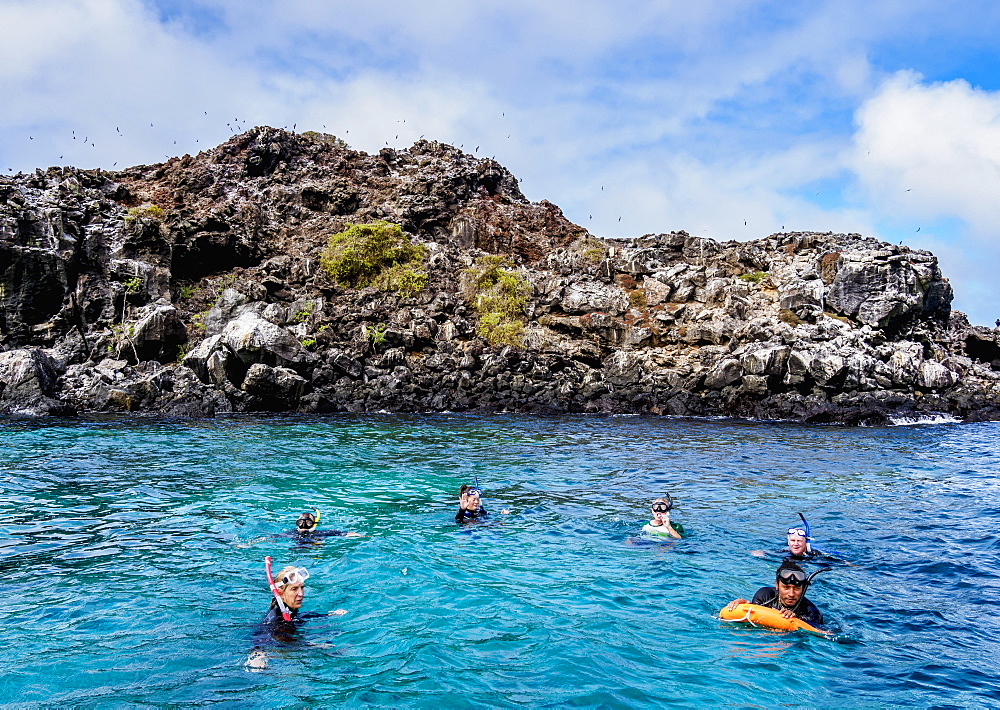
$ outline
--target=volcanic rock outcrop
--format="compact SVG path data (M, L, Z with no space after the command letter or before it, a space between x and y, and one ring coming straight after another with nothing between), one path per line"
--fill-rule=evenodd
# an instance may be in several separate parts
M600 239L568 221L551 202L529 203L503 166L437 142L419 141L407 150L364 154L329 135L256 128L206 152L114 173L60 168L0 179L0 414L61 415L92 411L142 411L178 417L254 411L478 411L629 413L732 416L842 423L883 423L894 417L946 413L969 420L1000 418L1000 342L997 331L973 326L951 306L952 290L933 255L853 234L783 233L748 242L719 242L675 232L624 240ZM377 220L393 223L426 249L426 283L414 292L340 286L320 265L320 254L332 233ZM515 339L504 345L487 338L467 281L484 255L497 255L528 289Z

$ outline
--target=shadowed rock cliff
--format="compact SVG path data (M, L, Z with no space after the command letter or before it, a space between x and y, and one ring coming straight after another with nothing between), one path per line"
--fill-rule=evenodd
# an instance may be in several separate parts
M237 411L465 411L596 412L744 416L852 423L884 423L890 417L943 412L970 419L1000 418L1000 345L996 331L975 327L951 308L952 291L932 254L853 235L790 232L753 241L721 243L676 232L625 240L601 240L566 219L554 204L527 202L512 175L492 159L479 159L441 143L421 141L405 151L357 152L332 136L256 128L208 152L114 173L53 168L0 181L0 414L65 414L84 411L136 411L198 416ZM341 286L319 264L328 239L350 224L394 222L425 254L417 291ZM525 290L508 337L493 338L474 282L486 263Z

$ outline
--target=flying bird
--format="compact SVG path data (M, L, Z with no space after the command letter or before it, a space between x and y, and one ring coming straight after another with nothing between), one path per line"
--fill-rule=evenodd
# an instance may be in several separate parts
M921 228L919 226L918 229L917 228L916 232L919 232Z

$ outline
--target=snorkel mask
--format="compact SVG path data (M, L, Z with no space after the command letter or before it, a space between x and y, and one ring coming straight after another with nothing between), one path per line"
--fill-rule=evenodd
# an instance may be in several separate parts
M652 504L651 509L653 513L666 513L672 510L673 504L672 498L666 493L662 498L662 500L657 500Z
M304 584L310 575L307 569L302 567L293 570L284 575L275 582L276 586L280 589L289 585L300 584L298 583Z
M308 532L315 530L319 523L320 519L320 512L314 507L312 513L303 513L296 522L296 526L299 531Z
M776 582L797 587L807 588L815 576L822 572L829 571L831 568L823 568L819 569L807 576L803 570L799 569L779 569L776 575Z

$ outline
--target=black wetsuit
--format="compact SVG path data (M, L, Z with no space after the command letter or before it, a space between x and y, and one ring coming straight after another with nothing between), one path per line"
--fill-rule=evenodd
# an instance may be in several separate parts
M290 610L291 621L285 621L280 610L276 605L272 605L265 616L255 630L253 638L256 646L265 646L277 643L291 643L298 640L300 630L306 621L324 615L313 612L306 612L301 614L297 611Z
M298 637L298 630L306 617L299 617L297 611L290 611L291 621L285 621L280 610L276 605L272 605L263 619L259 624L254 634L255 646L270 645L274 643L290 643Z
M335 530L301 530L297 529L284 534L288 536L304 541L334 536L345 536L346 532Z
M805 562L811 562L816 564L835 563L844 563L844 560L815 548L802 555L793 555L787 547L777 553L777 556L784 560L790 560L798 563Z
M312 531L296 529L285 533L280 533L275 537L287 537L293 539L296 547L303 548L322 544L322 540L329 537L346 536L346 532L335 530L314 530Z
M798 618L807 623L814 626L822 626L824 622L822 614L816 606L803 595L793 609ZM752 603L771 608L781 610L785 609L779 599L776 588L772 586L759 589L752 599Z
M478 520L485 518L488 514L484 507L480 506L477 510L460 509L456 515L455 520L456 523L461 523Z

